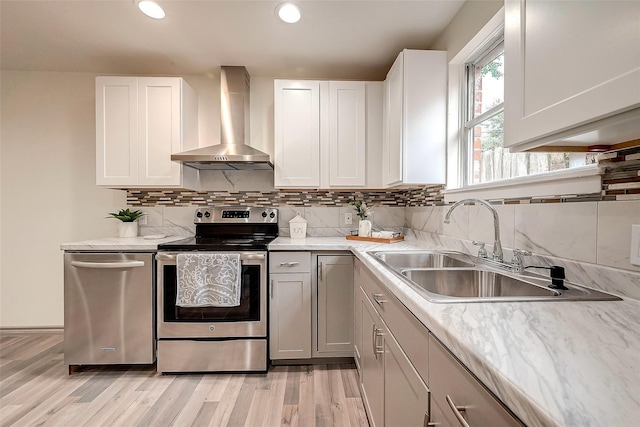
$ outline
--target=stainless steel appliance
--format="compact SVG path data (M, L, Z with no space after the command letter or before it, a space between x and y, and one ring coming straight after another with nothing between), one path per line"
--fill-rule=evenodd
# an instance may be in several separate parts
M220 144L213 145L171 155L172 160L181 162L185 165L198 169L213 170L274 170L269 155L258 150L246 144L249 140L250 82L250 76L245 66L222 66L221 71L221 91Z
M153 261L153 253L79 253L67 252L64 256L64 361L70 367L76 365L109 364L152 364L155 360Z
M195 215L196 237L159 245L156 257L158 294L157 301L157 335L158 339L157 368L158 372L258 371L267 371L267 245L278 236L278 209L246 207L208 207L196 209ZM176 304L177 288L177 276L176 259L178 254L187 252L239 253L241 261L241 294L240 305L236 307L184 307Z

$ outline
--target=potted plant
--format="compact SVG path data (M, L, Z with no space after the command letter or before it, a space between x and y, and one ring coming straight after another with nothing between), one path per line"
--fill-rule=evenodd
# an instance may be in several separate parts
M350 199L346 202L353 206L356 211L357 216L360 217L358 235L362 237L371 237L371 232L372 226L371 221L367 220L367 216L373 212L364 202L354 199Z
M119 224L119 237L136 237L138 234L138 224L137 219L145 214L140 210L136 210L132 211L128 208L126 209L122 209L116 213L109 213L109 216L106 218L115 218L121 221Z

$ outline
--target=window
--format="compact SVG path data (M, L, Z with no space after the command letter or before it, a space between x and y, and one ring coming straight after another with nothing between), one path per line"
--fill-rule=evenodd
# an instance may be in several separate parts
M485 183L554 171L562 170L595 162L595 154L581 153L541 152L512 153L503 145L504 123L504 92L505 64L504 43L503 29L501 28L481 43L479 48L469 55L463 64L464 75L461 82L459 111L460 119L459 140L460 172L459 187Z
M497 162L503 150L504 96L504 46L503 37L496 42L492 43L490 48L482 52L481 56L474 61L465 64L465 73L466 81L464 111L464 121L462 133L464 139L466 172L466 184L473 184L491 181L502 177L503 173Z

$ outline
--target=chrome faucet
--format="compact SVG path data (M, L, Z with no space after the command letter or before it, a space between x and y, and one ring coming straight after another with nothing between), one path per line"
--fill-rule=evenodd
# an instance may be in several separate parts
M471 202L478 203L485 206L490 210L493 215L494 223L494 239L493 256L493 260L499 262L503 262L503 252L500 239L499 221L499 217L497 212L491 204L485 200L479 199L463 199L453 204L449 209L445 216L444 223L449 224L450 222L450 216L453 210L458 206L462 204Z

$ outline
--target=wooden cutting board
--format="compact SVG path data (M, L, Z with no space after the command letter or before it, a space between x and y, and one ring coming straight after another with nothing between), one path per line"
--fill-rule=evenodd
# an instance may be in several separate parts
M382 243L393 243L397 242L402 241L404 240L404 236L400 236L391 238L386 238L364 237L347 235L346 238L348 240L369 241L373 242Z

